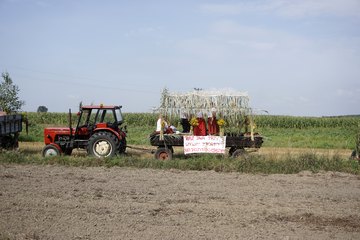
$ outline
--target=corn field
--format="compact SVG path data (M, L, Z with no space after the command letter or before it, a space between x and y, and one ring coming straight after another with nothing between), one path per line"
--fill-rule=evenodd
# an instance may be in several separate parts
M254 118L256 126L254 131L258 132L266 138L264 146L275 147L301 147L324 148L339 148L354 149L356 145L354 137L360 130L360 116L348 117L300 117L284 116L256 115ZM23 125L24 129L22 134L20 134L21 141L39 142L44 140L43 131L45 127L54 126L65 127L69 126L68 119L68 113L40 113L30 112L26 114L29 122L29 134L25 134L25 124ZM123 113L125 123L128 127L128 143L143 145L149 144L148 137L150 133L156 129L156 122L159 114L154 113ZM179 117L175 116L171 120L171 124L181 129L179 122ZM77 122L77 114L72 114L72 126L75 127ZM226 127L226 132L232 132L231 127Z
M356 117L304 117L282 116L261 115L257 115L253 117L255 122L258 127L283 128L293 128L297 129L312 128L339 128L337 127L346 128L356 128L360 127L360 116Z
M29 120L30 125L39 124L41 124L59 126L68 126L69 122L69 117L68 113L43 113L31 112L30 112L22 114ZM77 116L77 115L73 113L72 117L73 123Z
M265 128L263 127L276 128L300 129L307 128L356 128L360 127L360 116L344 117L304 117L284 116L262 115L254 115L254 121L258 128ZM41 124L59 126L68 126L68 113L40 113L30 112L26 114L30 124ZM126 124L132 126L155 126L159 114L151 113L123 113ZM72 114L73 127L75 125L77 117L76 114ZM173 118L173 124L176 124L176 118Z

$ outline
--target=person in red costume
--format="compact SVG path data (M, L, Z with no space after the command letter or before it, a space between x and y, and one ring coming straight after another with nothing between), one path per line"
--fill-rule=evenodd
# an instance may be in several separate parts
M198 126L194 126L193 131L195 136L206 136L206 123L203 117L203 115L200 111L197 115Z
M214 108L212 108L210 113L209 113L207 122L208 126L208 134L211 135L218 135L219 133L219 127L217 123L216 114L216 109Z

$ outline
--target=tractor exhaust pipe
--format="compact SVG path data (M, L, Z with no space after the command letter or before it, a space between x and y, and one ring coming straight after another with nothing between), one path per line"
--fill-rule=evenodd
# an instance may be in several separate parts
M70 139L72 139L72 134L73 136L72 129L72 118L71 109L69 109L69 125L70 135Z

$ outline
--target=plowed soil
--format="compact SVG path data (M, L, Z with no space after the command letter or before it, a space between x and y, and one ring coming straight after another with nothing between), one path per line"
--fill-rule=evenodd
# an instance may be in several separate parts
M257 175L234 173L219 173L211 171L192 171L137 169L115 167L111 168L96 167L88 168L57 166L19 165L0 165L0 239L360 239L360 176L330 172L314 174L307 172L290 175Z

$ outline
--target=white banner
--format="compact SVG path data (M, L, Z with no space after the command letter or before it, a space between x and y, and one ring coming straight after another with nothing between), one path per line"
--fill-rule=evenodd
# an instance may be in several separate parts
M184 154L199 153L214 153L225 154L226 141L226 137L214 136L184 136Z

